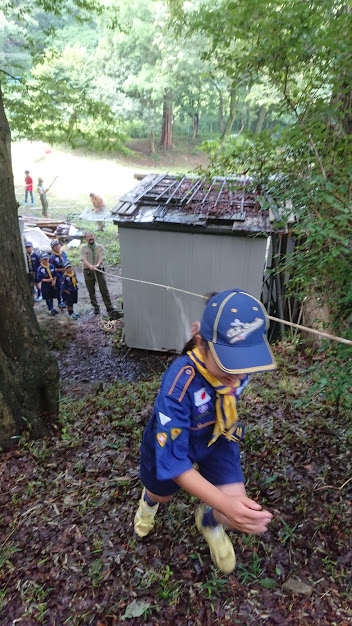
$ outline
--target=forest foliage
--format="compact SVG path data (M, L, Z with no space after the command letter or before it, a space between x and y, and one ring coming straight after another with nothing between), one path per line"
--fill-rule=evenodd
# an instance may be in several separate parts
M170 149L178 134L202 139L211 159L209 174L246 174L262 193L262 208L272 205L281 213L294 209L296 250L287 268L292 278L288 286L300 299L315 298L329 309L329 325L339 334L351 339L352 289L350 277L351 251L351 175L352 92L351 59L352 15L349 3L339 0L308 1L248 0L197 0L191 3L180 0L103 0L56 0L52 3L36 0L30 7L21 0L15 3L9 0L0 24L2 90L13 138L42 139L52 143L63 142L72 146L124 152L129 137L150 137L152 152L155 148L155 138L161 136L165 147ZM350 347L330 345L326 355L329 366L325 378L342 397L345 386L340 380L341 360L350 375Z

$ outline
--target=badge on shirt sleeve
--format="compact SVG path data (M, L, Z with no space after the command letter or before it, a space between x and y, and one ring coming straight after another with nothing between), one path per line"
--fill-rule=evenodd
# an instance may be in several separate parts
M182 430L181 428L172 428L170 431L172 441L173 440L174 440L181 434Z
M160 446L160 447L164 447L167 441L168 437L166 433L165 432L161 432L156 435L156 437L158 442Z
M159 412L159 417L160 421L163 426L169 422L170 420L171 422L171 418L167 416L161 412Z
M196 407L198 407L207 403L211 400L211 399L205 388L204 387L194 393L194 402Z

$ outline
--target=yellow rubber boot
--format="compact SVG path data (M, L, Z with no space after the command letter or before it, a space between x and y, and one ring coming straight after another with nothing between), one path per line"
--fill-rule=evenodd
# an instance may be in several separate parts
M142 492L141 498L139 504L134 520L134 529L137 535L142 538L149 534L149 532L153 529L155 521L155 516L159 507L159 503L152 507L150 507L144 499L145 487Z
M202 521L206 506L207 505L200 505L195 512L195 518L197 529L201 533L208 544L210 551L211 557L217 568L226 574L230 574L235 569L236 563L236 559L234 549L230 539L225 532L223 526L220 524L214 527L206 527L202 525Z

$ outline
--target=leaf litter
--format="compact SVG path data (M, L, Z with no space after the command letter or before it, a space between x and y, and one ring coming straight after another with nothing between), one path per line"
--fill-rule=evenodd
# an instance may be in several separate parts
M276 373L255 376L240 405L240 415L248 427L242 450L247 492L275 514L267 533L258 537L230 531L237 555L236 572L226 577L213 566L205 543L194 527L195 498L180 492L168 507L160 507L154 532L141 541L133 533L133 519L141 489L138 473L139 446L143 429L153 405L161 375L176 355L130 350L123 343L123 320L107 330L89 313L83 314L78 325L52 324L46 338L60 365L62 392L59 424L52 438L33 442L24 435L17 448L0 455L2 477L0 504L0 625L113 626L118 624L170 626L244 625L345 626L351 623L352 542L351 537L351 416L346 413L336 420L334 410L321 396L302 404L309 382L304 354L282 342L274 347L279 366Z

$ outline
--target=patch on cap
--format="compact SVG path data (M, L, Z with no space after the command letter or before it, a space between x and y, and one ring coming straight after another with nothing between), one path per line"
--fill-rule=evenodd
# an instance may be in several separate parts
M203 316L200 329L201 334L207 342L212 355L216 363L221 370L230 374L255 372L276 369L276 363L267 340L268 317L264 307L261 302L247 292L238 289L234 289L221 292L212 297L207 304Z

